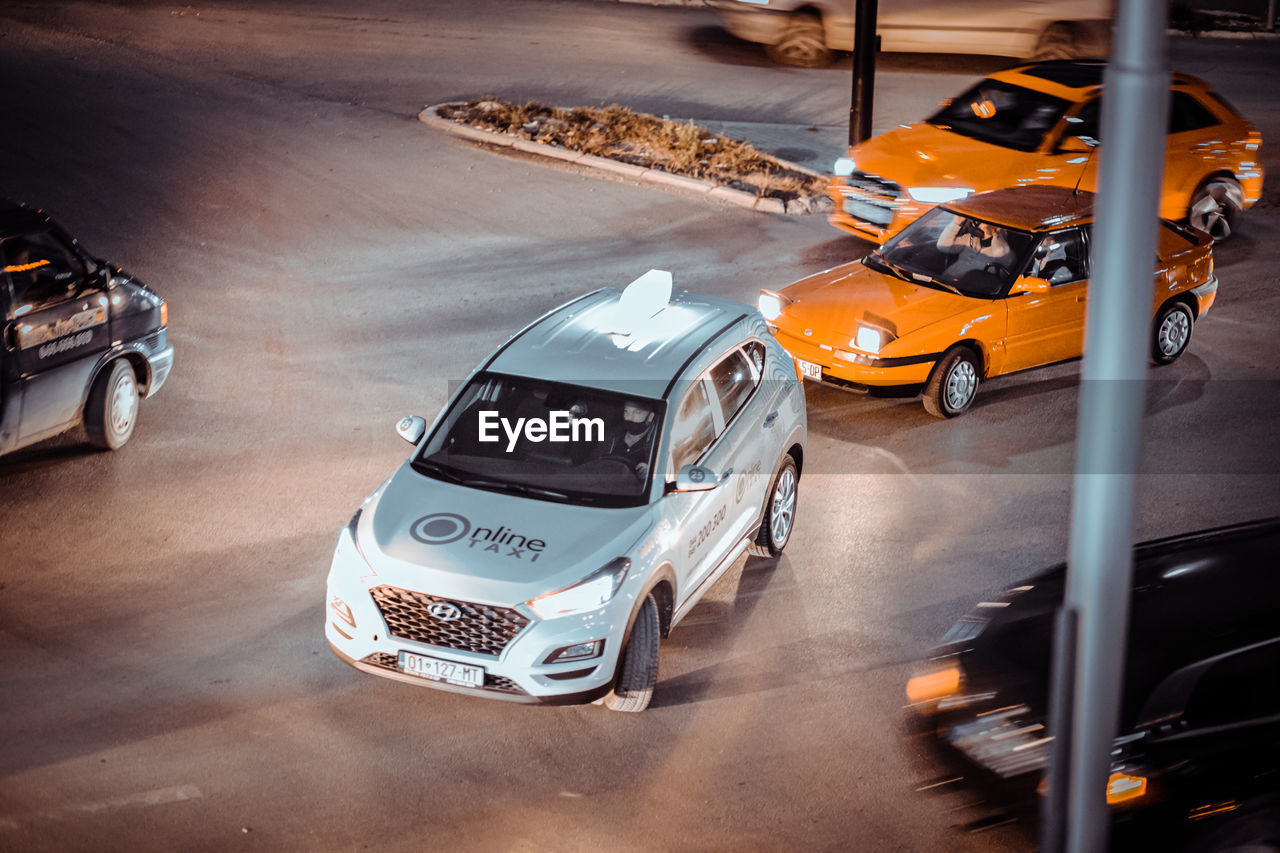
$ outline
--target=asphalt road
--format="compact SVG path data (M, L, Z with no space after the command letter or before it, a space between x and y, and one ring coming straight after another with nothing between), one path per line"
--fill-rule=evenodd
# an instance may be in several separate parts
M409 450L393 431L402 414L435 414L455 381L512 332L550 307L601 284L626 283L652 266L674 270L677 286L742 299L860 254L866 247L813 217L768 216L468 144L415 121L422 105L487 94L567 105L619 102L644 111L722 121L838 125L847 113L848 69L780 70L720 30L707 9L546 0L90 4L53 1L0 7L0 192L47 207L92 250L131 270L167 297L176 368L123 452L92 454L69 435L0 460L0 849L257 850L1030 850L1023 827L966 832L983 813L958 797L916 793L932 770L899 728L907 665L980 597L1064 556L1078 363L993 381L961 420L934 421L915 400L876 400L809 388L810 444L794 542L780 561L754 560L724 580L664 645L655 706L636 717L596 708L534 708L456 696L365 676L338 663L323 644L324 579L338 528ZM1222 291L1182 360L1153 374L1138 521L1143 538L1280 513L1280 455L1276 451L1280 217L1275 187L1217 259ZM1264 131L1264 162L1279 175L1280 97L1255 81L1275 75L1280 58L1257 44L1180 40L1175 65L1209 78ZM882 61L877 126L911 118L1001 61L903 56Z

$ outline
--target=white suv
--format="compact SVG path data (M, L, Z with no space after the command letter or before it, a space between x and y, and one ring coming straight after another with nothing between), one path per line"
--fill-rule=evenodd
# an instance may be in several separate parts
M671 291L671 273L654 270L625 288L607 287L565 304L516 334L471 374L430 428L416 415L401 420L397 430L417 449L364 503L340 536L328 579L327 640L338 658L365 672L437 688L516 701L573 704L598 700L617 710L640 711L648 705L657 677L659 642L744 551L777 557L791 536L806 435L805 398L793 364L755 309L730 300Z

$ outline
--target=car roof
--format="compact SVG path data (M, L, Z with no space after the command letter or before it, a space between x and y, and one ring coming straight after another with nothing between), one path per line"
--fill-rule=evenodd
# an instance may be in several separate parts
M1103 60L1051 60L1020 65L991 74L989 78L1011 83L1072 101L1080 101L1092 96L1100 89L1107 63ZM1181 73L1173 73L1171 85L1175 88L1191 88L1208 91L1207 82L1193 76Z
M946 208L987 221L1024 230L1041 231L1088 221L1092 218L1094 194L1086 191L1078 191L1063 187L1043 185L1028 185L980 193L963 200L947 203Z
M501 373L564 382L653 398L664 396L673 381L725 332L754 313L755 309L733 300L673 290L668 301L651 314L635 311L622 300L627 288L612 286L597 290L551 311L518 333L492 356L485 369Z

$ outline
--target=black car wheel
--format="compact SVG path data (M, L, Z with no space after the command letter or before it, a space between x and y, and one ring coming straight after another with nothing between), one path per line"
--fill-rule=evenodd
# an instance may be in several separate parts
M949 351L936 366L923 393L923 405L930 414L940 418L952 418L966 411L972 404L982 377L976 359L970 349L960 346Z
M1151 357L1158 364L1167 364L1176 360L1185 350L1189 343L1194 325L1194 315L1190 308L1183 302L1174 302L1164 306L1158 315L1153 327Z
M117 450L129 440L136 424L140 397L136 377L132 367L125 358L121 358L114 361L109 368L103 370L94 384L85 407L84 422L89 441L94 446L102 449Z
M794 524L796 502L798 493L798 472L794 459L788 453L775 477L767 496L761 525L755 541L749 544L749 552L756 556L779 557L789 540Z
M603 698L605 706L612 710L624 712L641 712L649 705L657 679L660 636L658 609L653 593L647 596L638 613L626 646L621 653L618 672L613 690Z

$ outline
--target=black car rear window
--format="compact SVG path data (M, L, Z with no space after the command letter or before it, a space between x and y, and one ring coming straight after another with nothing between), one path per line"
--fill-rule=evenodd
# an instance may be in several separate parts
M997 80L986 79L959 96L928 119L929 123L981 141L1021 151L1035 150L1071 104L1066 100Z

